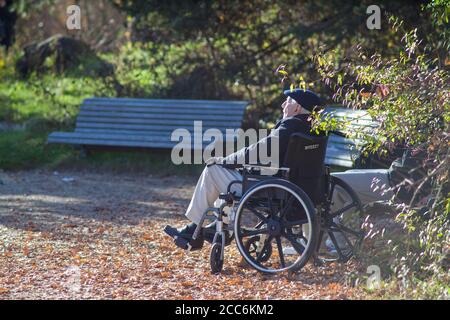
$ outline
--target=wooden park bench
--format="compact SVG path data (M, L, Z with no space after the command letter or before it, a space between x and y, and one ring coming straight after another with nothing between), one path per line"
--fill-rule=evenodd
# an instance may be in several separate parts
M171 140L171 133L176 129L185 128L193 135L194 121L202 121L202 131L212 128L219 129L224 135L226 129L236 129L241 127L244 112L248 102L240 101L184 100L151 99L110 98L90 98L83 101L77 118L74 132L54 132L49 135L47 143L56 143L71 144L87 149L98 147L147 148L171 149L179 142ZM325 161L327 165L343 167L352 167L354 158L360 153L354 141L335 135L330 135ZM362 111L355 111L343 108L328 107L324 110L337 118L345 118L350 121L350 126L357 126L366 127L372 125L370 117ZM201 147L206 147L206 143Z
M236 129L241 127L244 112L248 102L240 101L184 100L152 99L109 98L90 98L84 100L80 108L80 112L77 118L74 132L54 132L49 135L47 143L60 143L76 145L84 148L103 147L152 148L170 149L179 142L170 140L173 130L183 128L188 130L192 135L194 130L194 121L202 121L202 131L212 128L219 129L224 135L226 129Z

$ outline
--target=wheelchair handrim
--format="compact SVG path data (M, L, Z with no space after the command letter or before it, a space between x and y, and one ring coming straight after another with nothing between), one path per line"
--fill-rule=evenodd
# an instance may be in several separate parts
M313 217L311 216L310 207L314 208L312 205L308 206L298 193L282 184L272 183L266 183L265 181L251 189L241 198L240 203L237 209L237 213L235 217L234 228L235 240L239 251L246 261L254 268L262 272L267 273L277 273L289 270L294 269L299 265L304 256L308 254L310 249L311 245L315 245L313 239L315 235L313 228ZM296 261L289 266L284 268L269 270L271 269L264 269L259 265L255 263L244 254L245 250L242 242L237 238L238 232L238 225L239 217L242 211L242 207L248 198L255 193L264 188L271 188L273 187L282 189L287 192L294 196L301 204L305 210L308 218L308 232L310 236L307 243L303 253L298 257ZM283 183L292 184L294 188L299 188L288 181L283 180L282 179ZM312 213L314 215L314 209Z

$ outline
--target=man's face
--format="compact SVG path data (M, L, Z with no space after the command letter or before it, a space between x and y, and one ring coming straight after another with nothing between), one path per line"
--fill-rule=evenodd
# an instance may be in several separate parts
M301 112L301 107L295 100L290 97L287 97L287 98L283 104L282 103L283 114L283 118L285 118L293 116Z

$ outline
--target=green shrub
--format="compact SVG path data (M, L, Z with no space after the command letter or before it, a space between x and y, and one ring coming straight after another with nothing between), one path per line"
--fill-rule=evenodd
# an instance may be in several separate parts
M405 297L412 297L418 294L443 298L448 297L448 286L449 272L447 259L449 254L450 236L449 150L450 141L448 137L450 118L449 74L447 68L434 59L434 51L424 50L417 35L417 30L405 31L399 19L391 18L392 30L403 34L403 45L396 58L387 58L379 54L369 56L363 48L357 48L357 57L340 66L336 65L335 57L333 52L318 54L315 58L317 69L325 83L331 86L335 92L335 99L348 107L356 109L365 108L380 125L374 132L369 133L362 131L354 132L352 137L365 139L369 144L368 148L371 152L390 151L399 143L404 144L411 148L421 148L427 151L427 176L414 184L414 195L410 202L398 204L399 213L396 219L402 226L407 236L399 238L384 238L385 244L392 254L392 260L389 265L394 279L398 279L399 295ZM432 186L430 197L430 205L421 211L418 206L420 190L429 182ZM333 124L316 122L321 126L328 127Z

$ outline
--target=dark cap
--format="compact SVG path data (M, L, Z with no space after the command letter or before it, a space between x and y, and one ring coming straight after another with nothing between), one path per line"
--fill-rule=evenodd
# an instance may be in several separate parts
M291 97L293 99L304 108L310 111L313 111L314 107L319 106L319 108L322 104L320 99L316 94L309 90L304 90L297 88L298 89L289 90L285 90L284 93L287 97Z

